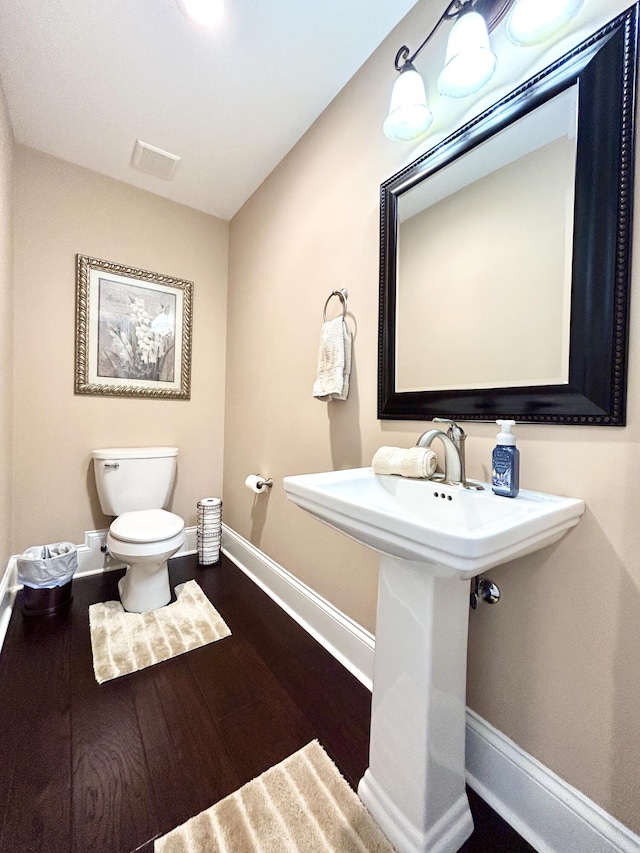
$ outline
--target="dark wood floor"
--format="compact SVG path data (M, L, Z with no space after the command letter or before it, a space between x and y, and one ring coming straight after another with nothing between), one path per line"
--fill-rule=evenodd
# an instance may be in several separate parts
M53 853L127 853L152 850L152 840L209 806L317 737L354 788L366 768L371 694L225 557L215 567L199 568L192 556L171 561L172 586L194 576L230 627L233 636L150 668L98 686L93 674L87 610L91 603L117 598L118 571L74 580L74 601L65 613L52 617L21 617L19 595L0 660L0 853L38 851ZM466 853L529 853L533 850L473 793L469 792L477 830L462 849Z

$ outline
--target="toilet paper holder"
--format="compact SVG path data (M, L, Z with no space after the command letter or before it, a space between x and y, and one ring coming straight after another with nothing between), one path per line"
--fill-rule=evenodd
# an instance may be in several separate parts
M271 488L273 485L273 478L265 478L261 475L251 474L245 479L245 486L255 493L263 493L267 488Z

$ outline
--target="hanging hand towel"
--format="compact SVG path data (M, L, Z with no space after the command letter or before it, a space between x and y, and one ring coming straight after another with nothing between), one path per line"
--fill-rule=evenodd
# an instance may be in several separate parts
M313 396L323 401L338 400L346 400L349 392L349 380L351 368L351 336L343 317L324 322L321 332L318 360L318 368L316 380L313 387Z
M372 466L375 474L390 474L413 478L431 478L436 471L437 465L437 456L432 449L417 446L409 448L403 448L384 446L376 451L372 460Z

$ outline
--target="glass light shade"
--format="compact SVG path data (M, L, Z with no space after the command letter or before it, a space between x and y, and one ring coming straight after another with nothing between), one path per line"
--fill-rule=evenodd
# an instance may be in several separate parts
M577 14L583 4L584 0L518 0L509 15L506 26L508 38L515 44L519 46L528 46L542 43L560 30Z
M224 11L223 0L177 0L178 4L187 17L188 17L200 25L207 27L213 26L220 21L223 16Z
M448 40L445 65L438 78L438 89L440 94L450 97L465 97L478 91L492 78L497 65L497 59L490 49L488 31L484 20L480 14L472 11L462 13L455 23Z
M384 134L392 141L411 141L423 135L432 124L433 116L427 105L424 84L422 78L412 65L408 64L403 68L393 87L389 113L383 125Z

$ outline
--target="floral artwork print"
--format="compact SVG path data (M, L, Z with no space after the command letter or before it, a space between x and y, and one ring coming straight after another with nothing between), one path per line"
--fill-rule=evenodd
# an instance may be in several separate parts
M97 367L98 377L173 382L175 370L176 295L141 286L130 285L100 277L99 284L98 362Z
M190 400L191 374L191 348L193 309L193 281L78 254L76 258L76 329L75 352L75 394L83 394L134 397L162 400Z

